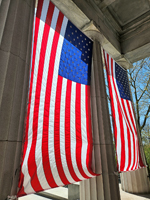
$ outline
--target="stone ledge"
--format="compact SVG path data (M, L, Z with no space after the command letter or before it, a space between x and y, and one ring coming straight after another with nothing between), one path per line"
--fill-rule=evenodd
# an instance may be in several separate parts
M37 195L48 198L50 198L58 200L68 200L68 189L64 187L59 187L57 188L51 189L41 192L37 193Z

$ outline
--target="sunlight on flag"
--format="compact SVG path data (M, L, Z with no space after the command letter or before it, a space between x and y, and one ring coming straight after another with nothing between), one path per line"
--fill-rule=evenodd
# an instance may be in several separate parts
M104 51L104 56L106 68L108 84L111 106L113 123L113 127L115 140L117 159L117 163L118 171L121 172L130 171L145 167L142 160L141 155L137 132L136 124L135 119L132 102L131 103L131 99L127 75L126 70L121 67Z
M35 19L34 36L31 70L30 85L27 111L25 137L22 162L18 196L21 196L64 185L76 182L96 176L91 170L92 142L90 104L90 84L91 68L92 46L92 41L88 38L80 31L48 0L39 0Z

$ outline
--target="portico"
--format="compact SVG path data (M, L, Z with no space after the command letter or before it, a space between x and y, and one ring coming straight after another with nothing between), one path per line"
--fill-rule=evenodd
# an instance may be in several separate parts
M94 41L93 54L93 62L92 83L93 93L91 98L93 125L95 129L93 133L94 143L94 155L93 166L98 173L102 172L102 176L90 180L84 181L81 185L81 200L88 199L84 194L86 190L88 193L89 200L96 200L100 199L109 200L113 199L118 200L120 199L112 139L108 112L108 108L103 73L103 64L101 54L101 46L122 66L127 69L132 67L132 63L150 55L150 0L83 0L51 0L80 30L81 30ZM28 91L28 86L30 62L31 44L33 19L35 4L35 0L0 0L0 150L1 154L0 175L0 200L4 200L9 194L14 195L17 190L17 185L19 172L22 140L23 135L25 112L26 114L26 103ZM131 192L150 192L150 185L146 170L138 171L122 175L122 188L126 191Z

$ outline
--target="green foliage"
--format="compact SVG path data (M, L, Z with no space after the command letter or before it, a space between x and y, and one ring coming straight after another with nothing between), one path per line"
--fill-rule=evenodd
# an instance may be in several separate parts
M150 169L150 144L146 145L144 145L144 152L146 157L147 163L149 167L149 171Z
M142 135L142 139L143 145L149 145L150 143L150 125L149 124L145 126L141 134Z
M142 135L142 139L144 150L145 155L146 157L147 163L149 167L149 171L150 169L150 126L148 123L148 125L144 127L144 129L141 134Z

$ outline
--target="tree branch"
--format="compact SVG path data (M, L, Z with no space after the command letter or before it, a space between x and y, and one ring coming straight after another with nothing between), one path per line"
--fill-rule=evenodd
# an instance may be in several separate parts
M143 123L141 127L140 126L141 131L144 127L148 118L148 114L150 113L150 104L145 115Z
M136 109L137 119L139 127L140 127L140 117L139 108L139 104L137 94L137 90L135 86L135 81L134 84L134 88L135 92L133 93L135 93L135 97Z
M146 90L147 89L150 81L150 76L147 82L146 87L145 86L146 89L144 89L139 98L138 99L139 102L140 100L144 94Z
M139 71L141 70L143 65L141 65L137 71L135 77L135 81L136 81Z

